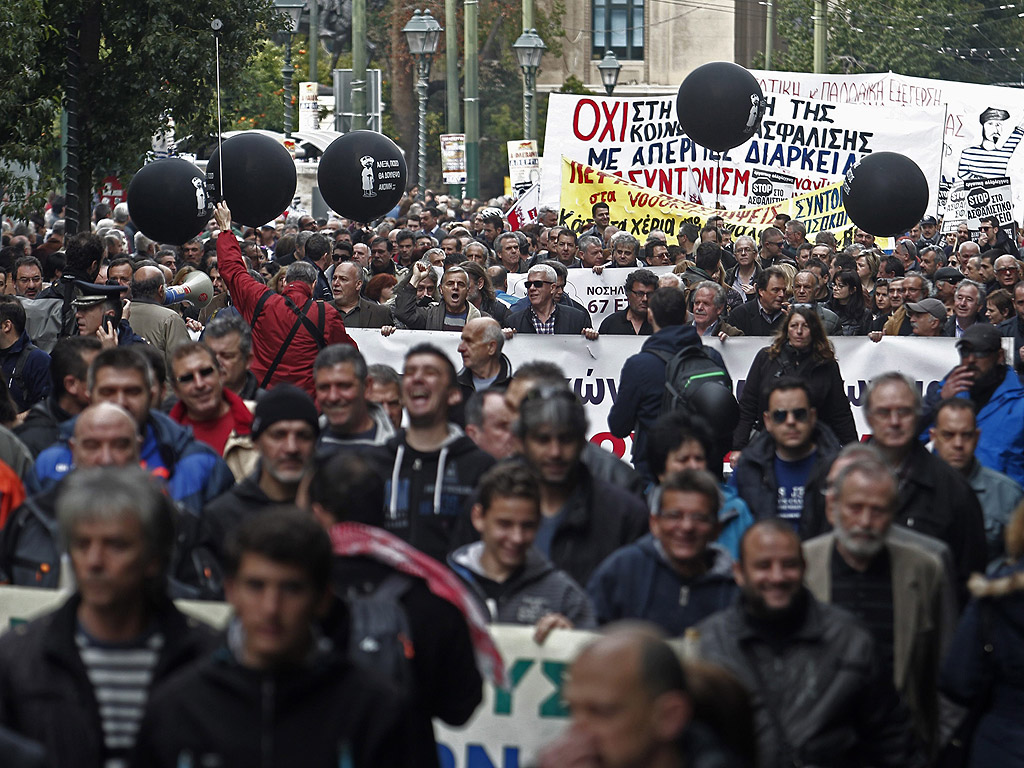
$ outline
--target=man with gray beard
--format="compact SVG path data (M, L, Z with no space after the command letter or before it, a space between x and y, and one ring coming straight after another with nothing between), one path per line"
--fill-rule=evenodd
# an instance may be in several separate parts
M855 615L874 637L880 664L886 669L912 714L916 731L933 754L937 744L938 714L937 673L955 621L950 601L942 598L946 575L940 557L890 534L898 497L898 480L881 456L859 453L857 458L847 463L837 472L826 495L826 513L834 531L803 543L806 562L805 584L818 600L842 607Z

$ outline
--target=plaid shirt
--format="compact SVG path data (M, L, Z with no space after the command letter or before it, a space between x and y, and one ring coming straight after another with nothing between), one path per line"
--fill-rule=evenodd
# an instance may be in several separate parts
M554 305L551 313L547 320L543 322L539 320L535 311L531 306L530 313L531 320L537 334L553 335L555 332L555 322L557 311L557 304Z

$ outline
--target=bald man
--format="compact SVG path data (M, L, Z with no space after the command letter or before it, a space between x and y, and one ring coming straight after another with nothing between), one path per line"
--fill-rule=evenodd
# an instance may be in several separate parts
M0 554L0 577L14 585L55 588L61 585L61 549L55 510L57 497L62 486L58 485L29 497L14 513L6 526ZM105 402L89 406L76 418L70 444L73 470L103 466L138 466L140 459L141 440L136 422L130 413L119 405Z
M511 362L502 353L504 338L500 324L490 316L468 320L462 331L458 351L462 358L464 366L457 376L457 381L462 391L464 404L474 392L487 390L493 387L503 388L507 386L512 374Z
M169 377L172 370L172 352L178 345L192 340L181 316L174 310L164 305L166 288L164 274L158 266L142 266L134 274L131 284L132 301L131 320L133 330L161 352L164 356Z
M687 689L684 671L673 650L653 632L642 628L620 628L586 646L575 660L566 678L564 697L572 713L569 727L540 754L538 765L543 768L671 768L709 763L724 766L737 766L741 764L705 727L692 722L693 704ZM688 731L700 729L700 738L687 738Z

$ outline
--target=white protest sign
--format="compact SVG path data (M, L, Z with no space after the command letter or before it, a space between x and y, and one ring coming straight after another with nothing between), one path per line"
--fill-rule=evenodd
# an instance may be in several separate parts
M555 738L566 725L568 716L562 697L563 672L585 644L595 637L592 633L577 631L554 631L540 647L533 641L533 628L508 625L493 625L490 632L504 660L511 687L509 691L496 690L490 683L485 684L484 700L468 723L461 728L451 728L435 720L435 734L439 747L442 768L508 768L533 764L538 749Z
M907 155L921 167L930 185L930 205L937 200L944 111L941 107L922 108L910 113L903 109L817 101L808 97L766 92L768 105L757 136L720 156L696 144L683 133L676 118L676 97L674 93L633 98L586 96L554 93L550 94L541 172L542 201L557 202L560 193L562 156L676 197L688 197L690 172L695 172L706 205L718 201L729 211L747 206L752 184L767 170L794 177L795 192L807 192L841 180L847 170L870 152L891 151Z
M539 182L539 154L536 140L529 140L508 141L507 146L510 183L515 196L519 197L531 187Z
M1024 133L1020 127L1024 122L1024 91L1014 88L911 77L895 74L835 75L762 71L752 70L765 93L804 99L902 109L910 120L917 120L924 111L930 114L941 112L944 125L944 144L941 159L941 186L948 191L957 181L973 178L1007 176L1018 179L1024 174L1024 154L1019 145ZM1017 219L1024 215L1024 185L1017 184L1014 191L1014 212ZM942 208L930 204L929 213L942 213Z
M503 351L515 368L529 360L555 361L565 372L569 386L583 400L589 421L588 438L628 460L631 452L631 439L614 437L607 429L607 416L615 399L622 366L631 355L638 353L647 337L603 336L594 342L576 335L546 336L519 334L505 344ZM899 370L913 378L922 392L933 389L959 361L954 338L936 338L886 337L877 344L864 337L841 337L832 339L859 435L869 434L863 404L868 381L884 371ZM457 350L461 335L452 332L399 330L385 339L374 329L348 329L369 364L381 363L390 365L400 371L405 352L416 343L430 342L444 350L459 370L463 366ZM772 340L767 337L735 337L726 341L706 340L707 345L720 351L739 395L755 354Z

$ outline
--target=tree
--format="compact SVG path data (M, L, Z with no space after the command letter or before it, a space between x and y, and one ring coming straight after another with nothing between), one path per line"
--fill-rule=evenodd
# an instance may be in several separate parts
M11 208L36 201L26 195L57 186L60 102L68 94L67 111L77 118L77 184L83 204L79 221L85 226L90 193L101 174L130 175L141 166L155 134L173 117L176 136L207 136L216 128L215 41L211 23L216 16L224 23L219 33L222 92L238 92L241 74L260 47L268 32L281 26L271 0L222 0L215 9L203 0L5 0L13 9L12 33L0 42L0 75L4 76L5 91L0 97L0 161L35 165L41 174L37 183L13 182L11 170L0 172L0 182L7 182Z
M829 0L828 7L827 71L833 73L883 72L891 70L904 75L970 82L988 82L1016 80L1021 76L1020 53L1014 46L1019 46L1024 28L1014 5L988 5L960 0L932 0L925 4L918 0ZM775 0L777 35L785 41L780 51L773 55L772 69L788 71L812 71L814 0ZM763 54L753 63L756 68L764 65Z

